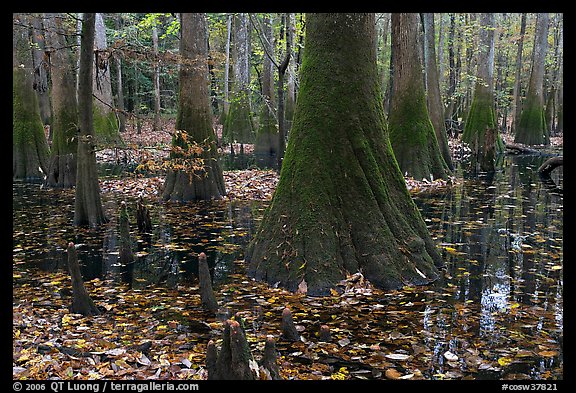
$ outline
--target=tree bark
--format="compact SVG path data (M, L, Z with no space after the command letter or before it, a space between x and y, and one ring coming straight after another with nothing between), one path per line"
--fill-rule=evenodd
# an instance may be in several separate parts
M116 73L117 89L117 106L118 110L119 132L124 133L126 129L126 121L125 106L123 90L122 67L122 59L120 56L116 56L115 59ZM116 29L120 31L122 27L122 14L118 13L115 22Z
M187 63L181 65L179 80L180 84L179 104L176 125L177 131L172 140L172 148L186 148L189 142L195 142L202 146L203 150L199 158L203 159L204 165L202 169L190 169L186 171L181 169L170 169L166 177L164 186L163 199L183 202L187 201L217 199L225 195L225 187L221 167L219 162L215 136L212 123L212 111L210 105L207 59L207 28L205 14L193 13L182 13L180 53ZM171 160L180 157L172 151ZM192 159L189 155L181 158Z
M526 13L522 13L521 17L520 36L518 40L518 44L516 57L515 74L515 81L514 85L512 106L511 111L513 115L511 131L515 134L516 132L517 123L520 117L522 108L521 101L521 79L523 46L525 33L526 29Z
M94 227L109 221L105 216L101 201L96 162L93 114L92 83L93 75L93 54L95 19L95 13L85 13L82 28L80 56L79 86L78 97L79 119L79 128L75 196L74 224L79 226L88 225Z
M248 275L257 279L295 291L305 279L308 296L325 296L348 274L362 270L366 278L379 288L399 288L405 285L430 283L438 277L437 265L442 265L440 256L416 207L411 198L390 146L386 129L376 63L374 14L338 14L306 14L306 34L297 107L278 186L270 206L246 252Z
M37 96L33 89L33 72L32 53L30 44L29 29L21 25L29 23L25 16L18 14L13 14L13 151L13 180L22 180L28 182L37 182L43 180L47 171L47 164L49 149L44 133L44 129L39 109Z
M76 95L76 84L75 65L66 43L62 26L64 14L45 13L46 37L46 51L50 53L51 89L51 96L53 116L51 125L52 139L51 153L47 176L45 183L47 186L69 188L73 187L76 183L76 156L78 148L77 134L78 130L78 107Z
M427 105L431 121L434 127L436 138L443 158L449 170L453 170L451 155L449 148L445 122L444 109L440 91L439 76L436 61L434 15L433 13L422 13L425 43L425 58L426 80Z
M393 92L390 106L389 123L390 139L396 159L402 172L418 180L436 178L447 178L450 173L442 157L434 129L430 119L426 105L426 96L422 74L422 60L419 55L417 40L419 17L418 13L393 13L391 18L392 24L392 44L394 48L393 66L394 72Z
M545 68L545 63L547 48L547 42L549 19L549 13L537 13L536 26L533 55L532 67L528 89L525 101L517 127L515 137L515 142L530 145L544 144L545 145L549 144L549 132L546 126L545 118L544 97L544 87L543 83Z

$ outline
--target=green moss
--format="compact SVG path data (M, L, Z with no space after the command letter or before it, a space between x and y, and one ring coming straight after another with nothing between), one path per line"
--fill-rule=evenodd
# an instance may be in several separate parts
M93 114L94 130L97 141L97 143L107 145L116 143L122 141L119 132L119 125L115 114L113 111L105 112L98 104L93 104Z
M49 148L44 133L44 129L38 106L37 98L25 69L17 68L13 68L13 75L13 179L35 180L43 177L46 170Z
M546 125L545 114L545 108L539 101L537 97L527 97L526 101L516 128L515 142L531 145L549 144L549 133Z
M250 143L254 143L254 129L249 101L247 92L241 91L234 94L230 105L229 112L226 117L223 130L223 137L227 142Z

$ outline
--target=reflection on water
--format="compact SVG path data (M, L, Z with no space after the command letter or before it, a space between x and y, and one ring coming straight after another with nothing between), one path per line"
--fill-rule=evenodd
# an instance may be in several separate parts
M504 157L502 165L492 176L465 177L463 182L440 194L414 196L415 200L442 253L446 266L442 279L425 289L367 301L362 307L373 315L369 325L375 331L390 328L406 337L413 336L420 340L409 348L431 354L427 370L420 370L428 378L461 378L467 373L476 373L476 378L561 378L563 319L563 196L553 192L539 181L537 169L546 157L540 156ZM138 234L134 220L135 201L127 197L136 261L127 265L119 264L117 215L120 200L110 193L104 194L103 199L111 223L98 230L73 227L73 190L40 190L38 186L15 183L13 187L13 249L14 269L23 275L37 270L52 271L67 269L65 246L69 240L77 244L84 278L128 283L132 289L151 285L171 287L196 285L197 255L205 251L216 286L228 282L232 274L244 273L243 252L266 205L261 202L229 202L170 204L148 201L153 225L152 234ZM562 167L553 172L554 182L562 185ZM351 332L361 341L366 329ZM446 354L461 354L457 359ZM248 311L257 304L247 304ZM385 303L386 315L380 309Z

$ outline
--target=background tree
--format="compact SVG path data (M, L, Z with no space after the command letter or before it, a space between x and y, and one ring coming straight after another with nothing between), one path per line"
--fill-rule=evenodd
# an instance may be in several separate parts
M276 157L278 149L278 136L277 117L275 109L274 90L274 66L273 62L274 52L272 22L272 18L271 14L265 14L263 18L262 30L260 36L264 51L262 63L262 72L261 76L262 84L262 102L260 110L259 122L254 149L255 154L258 161L262 166L273 167L276 162Z
M50 158L46 182L47 186L71 188L76 184L76 157L78 146L77 140L78 122L78 108L76 94L76 81L75 62L69 49L65 37L66 32L63 25L65 16L63 14L47 13L44 16L46 31L46 52L49 53L50 63L52 115L51 129L53 134Z
M29 21L25 15L13 14L13 142L13 180L36 181L42 180L47 172L47 160L49 152L49 148L45 137L43 125L39 110L38 99L33 87L33 69Z
M180 52L183 62L180 67L180 78L179 107L176 122L176 132L172 140L172 147L171 158L189 160L196 158L203 164L201 168L191 168L187 169L178 167L169 170L165 180L163 196L163 200L182 201L217 199L225 195L225 187L217 152L216 139L212 125L212 112L210 104L208 72L207 29L205 15L196 13L182 13ZM192 157L189 152L193 142L202 149Z
M33 50L34 81L33 85L38 97L39 108L42 120L44 124L50 124L51 113L49 92L48 77L47 71L48 65L45 60L44 52L45 48L45 38L43 22L41 14L33 14L30 16L33 28L32 39L33 44ZM51 140L51 131L49 135L49 140Z
M106 28L102 13L96 13L96 17L95 38L94 43L96 52L96 66L94 67L93 83L94 105L94 127L97 139L101 142L106 143L118 142L120 139L118 123L116 116L112 92L112 88L109 57L106 33Z
M536 26L534 41L532 63L532 67L528 89L525 100L516 130L515 138L515 142L531 145L542 144L549 144L549 134L545 120L543 81L544 77L546 55L548 42L548 38L549 13L537 13Z
M426 97L422 75L422 61L420 57L417 40L419 21L419 13L393 13L391 20L392 24L393 66L393 89L390 106L389 123L390 140L397 161L402 172L416 179L431 178L448 178L448 169L441 155L433 126L430 119L426 105Z
M499 139L494 108L493 86L494 70L494 35L495 19L493 13L481 13L480 18L480 35L478 55L477 81L471 108L467 116L462 140L470 145L472 152L473 165L478 164L482 171L494 171L495 153L502 150L502 141L497 149L497 143Z
M83 17L80 56L80 63L78 88L79 129L75 197L74 224L79 226L88 225L94 227L108 222L102 206L96 164L94 130L92 89L94 49L95 13L85 13Z
M390 146L386 129L376 63L374 14L322 14L306 14L306 33L297 106L278 185L271 203L246 253L249 276L295 291L305 280L308 295L324 295L349 273L360 271L377 287L390 289L409 284L427 284L439 277L436 265L442 264L440 256L417 209L408 192Z
M512 107L511 112L513 114L511 130L515 135L516 131L516 126L520 117L522 105L521 104L521 79L523 48L524 38L526 30L526 13L521 13L521 23L519 36L517 40L517 51L515 63L515 72Z
M436 61L434 18L434 13L422 13L421 15L424 32L424 50L427 102L428 110L442 156L449 169L452 170L453 166L449 148L444 115L444 109L440 92L440 88L437 63Z
M237 141L241 143L241 154L243 154L243 143L251 143L254 139L254 128L251 115L250 86L250 62L248 24L248 17L246 13L241 13L235 16L234 23L233 68L234 79L233 90L230 105L229 112L226 116L226 120L223 132L227 139L231 143Z

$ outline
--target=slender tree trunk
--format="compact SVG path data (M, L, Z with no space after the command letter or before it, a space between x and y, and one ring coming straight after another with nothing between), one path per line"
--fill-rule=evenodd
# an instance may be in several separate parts
M390 139L396 159L402 172L416 179L446 178L448 174L448 169L442 157L433 127L426 106L426 97L422 75L422 64L417 43L417 37L419 26L419 13L394 13L391 18L392 24L392 44L394 48L394 73L393 92L390 107L389 123Z
M195 142L201 146L203 150L198 156L203 160L205 166L201 169L188 168L190 170L170 169L165 180L163 199L174 201L185 201L218 199L225 195L225 188L222 172L218 158L215 133L212 127L212 112L210 104L208 70L207 61L208 57L207 46L207 27L205 14L197 13L182 13L180 52L185 61L181 66L179 78L180 82L179 105L176 126L177 132L173 138L172 143L173 148L180 148L187 149L190 142ZM183 156L173 151L171 155L171 160L180 159L188 160L195 158L188 155Z
M76 96L76 86L75 63L67 46L63 33L63 14L52 14L46 13L45 18L47 51L50 55L51 87L51 96L53 115L51 127L53 136L49 166L45 184L49 186L69 188L76 184L76 156L78 148L77 138L78 126L78 108Z
M47 163L49 148L45 137L43 123L40 115L37 96L33 89L33 72L32 53L30 43L29 29L21 25L29 23L25 16L18 14L13 14L13 140L13 180L20 180L35 182L42 180L47 172Z
M449 169L452 170L453 166L449 148L445 122L444 111L440 90L438 71L436 61L435 41L434 20L434 13L422 13L423 24L424 28L426 81L427 103L430 118L434 127L435 133L442 156Z
M152 33L153 51L156 58L153 64L153 70L154 78L153 76L154 98L154 115L153 130L161 130L161 119L160 115L161 111L160 88L160 67L158 61L158 32L155 24L152 28Z
M444 22L445 20L443 12L438 14L439 20L439 25L438 29L439 33L438 43L437 58L437 62L439 70L438 80L440 88L440 91L442 94L444 82L444 74L445 70L444 57L445 49L444 51L445 43L445 33ZM442 108L444 111L444 106Z
M40 14L34 14L31 18L33 29L32 40L35 45L33 47L33 56L34 78L33 86L38 98L39 108L41 117L44 124L50 124L51 114L48 79L46 70L48 65L44 60L45 40L45 36L43 23ZM49 140L52 141L52 128L49 135Z
M547 42L549 19L549 13L537 13L536 26L533 54L532 68L530 78L526 99L518 124L515 137L515 142L531 145L542 144L546 145L549 144L549 133L545 122L545 118L543 82L545 69L545 63L547 48Z
M117 107L119 111L118 113L119 127L119 132L121 133L125 132L126 128L126 123L125 106L123 90L122 65L122 60L120 56L116 56L115 59L116 72L117 88ZM122 14L118 13L115 22L116 28L119 32L122 27Z
M229 92L229 80L230 58L230 49L232 26L232 19L233 15L229 13L227 20L227 30L226 53L225 51L226 56L224 74L224 103L223 108L224 120L227 115L229 110L230 103Z
M522 60L522 56L524 39L526 28L526 13L522 13L521 17L521 21L520 36L518 40L518 43L515 67L515 81L514 85L512 107L511 111L513 115L511 131L515 134L516 130L517 123L520 117L522 107L521 100L521 82Z
M262 81L262 104L260 112L259 122L254 149L257 161L264 167L273 167L276 163L276 157L278 150L278 138L277 117L275 109L274 90L274 66L272 58L274 52L272 22L272 18L271 14L265 14L262 32L262 39L265 49L263 58Z
M306 34L297 107L278 186L271 203L246 253L248 273L251 277L295 291L306 282L308 296L324 295L349 273L361 272L377 287L390 289L412 284L426 284L438 278L437 264L442 264L441 259L422 218L411 198L388 141L377 69L375 45L375 14L314 14L306 14Z
M75 196L74 224L80 226L88 225L95 227L107 222L101 202L96 163L93 112L93 100L92 95L94 40L95 23L96 17L95 13L85 13L83 20L80 55L79 86L78 98L79 118L79 127L76 181Z

